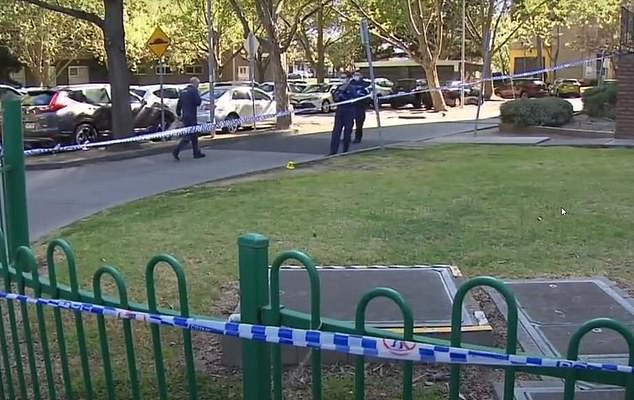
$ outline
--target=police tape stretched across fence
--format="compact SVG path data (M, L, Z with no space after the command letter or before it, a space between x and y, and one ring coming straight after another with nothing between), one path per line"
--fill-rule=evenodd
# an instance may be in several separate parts
M177 138L187 135L209 133L227 127L238 126L260 121L267 120L296 113L296 111L286 110L280 112L243 117L236 119L210 122L191 127L178 128L160 132L90 143L65 146L58 146L50 148L40 148L25 150L25 155L29 156L86 150L93 148L107 147L114 145L170 138ZM463 88L474 85L481 84L486 81L495 81L520 78L568 68L584 64L590 61L596 61L616 56L617 54L604 56L565 63L548 68L523 73L504 75L468 82L461 82L459 86L454 86L450 88ZM437 88L418 90L404 94L394 94L380 97L384 100L419 93L450 89L446 86L441 86ZM365 100L372 97L372 93L368 95L349 100L333 103L330 107L335 107ZM318 111L319 108L301 109L302 112Z
M152 324L240 338L248 340L339 352L354 355L413 362L473 365L482 365L495 367L516 366L551 368L582 369L607 372L634 374L634 367L615 364L538 357L499 353L454 347L434 345L402 340L387 339L376 337L282 327L257 325L228 321L170 316L143 312L132 311L119 308L67 300L38 298L0 291L0 298L6 301L11 301L73 311L121 320L133 320Z

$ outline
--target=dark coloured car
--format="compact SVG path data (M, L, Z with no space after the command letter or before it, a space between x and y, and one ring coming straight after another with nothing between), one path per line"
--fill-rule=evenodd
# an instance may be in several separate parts
M391 108L400 108L410 104L415 108L421 108L424 106L429 109L432 107L432 102L430 93L427 91L428 87L427 82L422 79L400 79L395 82L392 91L392 95L399 95L390 99Z
M549 95L549 90L547 84L540 80L531 78L525 79L504 80L495 88L494 93L500 97L505 99L516 98L524 98L543 97Z
M24 125L25 141L31 144L36 143L42 145L69 144L82 144L112 137L112 106L109 85L99 85L82 85L29 91L23 100ZM160 105L148 105L137 94L129 93L129 99L133 116L133 126L135 135L154 132L161 130L161 110ZM176 119L173 113L165 106L165 116L166 126L171 125Z

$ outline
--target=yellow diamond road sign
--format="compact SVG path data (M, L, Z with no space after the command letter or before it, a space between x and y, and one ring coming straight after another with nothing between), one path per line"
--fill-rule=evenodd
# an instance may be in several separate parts
M171 39L167 35L158 25L147 42L146 45L150 50L153 53L158 57L162 57L167 51L171 43Z

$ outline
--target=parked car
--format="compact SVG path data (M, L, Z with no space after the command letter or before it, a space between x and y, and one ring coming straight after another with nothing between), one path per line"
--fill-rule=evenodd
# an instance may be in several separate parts
M141 86L131 87L130 91L135 94L143 98L148 105L155 105L160 106L161 102L161 89L160 85L149 85L145 86ZM163 96L163 104L168 107L173 114L176 115L176 106L180 95L180 91L186 87L185 85L164 84L162 92Z
M581 83L576 79L560 79L555 80L552 86L551 91L551 95L559 97L566 97L570 96L575 97L581 97Z
M333 104L334 104L333 94L338 85L329 83L322 84L316 84L307 86L301 93L292 93L290 100L292 106L297 110L313 109L315 108L320 110L324 113L328 113L334 110Z
M60 144L82 144L112 137L112 109L110 85L106 84L92 84L61 87L51 89L29 90L23 100L24 126L25 142L51 145ZM154 105L148 105L141 97L131 92L128 99L132 109L134 134L141 134L155 132L161 130L161 107ZM165 114L166 126L171 125L176 119L174 114L165 107Z
M390 99L390 103L391 107L397 109L411 104L414 108L421 108L424 106L428 108L432 107L431 95L427 90L428 86L426 81L422 79L401 79L396 81L392 89L391 95L398 95L398 97L394 97Z
M499 85L499 86L494 89L495 94L505 99L514 98L522 98L543 97L549 95L548 87L544 81L530 78L526 79L503 80Z
M259 85L259 89L262 90L268 94L273 98L275 93L275 82L264 82ZM305 85L294 84L289 82L287 85L287 92L289 95L293 93L298 93L305 89Z
M452 81L445 82L443 92L446 104L454 107L460 105L461 97L463 91L465 98L465 105L478 105L479 100L480 89L474 85L466 83L463 85L462 81L456 80Z
M0 84L0 101L2 101L9 96L21 97L25 94L23 90L8 85Z
M250 117L255 113L255 115L268 114L272 114L276 112L276 102L270 96L260 89L253 89L246 87L235 86L237 87L218 87L214 89L215 116L216 122L238 120L244 117ZM198 124L210 123L210 92L206 92L201 95L203 101L198 110L197 117ZM237 122L231 126L222 129L223 132L234 133L241 128L241 124ZM275 117L269 119L274 121ZM253 106L255 103L255 110Z

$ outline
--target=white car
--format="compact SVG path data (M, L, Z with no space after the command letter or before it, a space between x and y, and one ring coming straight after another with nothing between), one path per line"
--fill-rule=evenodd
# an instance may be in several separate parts
M149 106L161 104L161 90L160 85L149 85L147 86L137 86L131 87L131 91L141 96ZM172 113L176 114L176 108L180 91L186 87L186 85L163 84L163 104L168 107Z
M302 92L296 93L291 93L291 104L296 110L309 109L317 109L324 113L329 113L335 109L334 105L333 94L338 85L339 84L324 83L326 84L316 84L307 86Z
M242 118L250 118L254 115L273 114L276 112L276 102L270 96L260 89L254 89L252 94L251 88L247 87L218 87L214 89L215 115L216 122L239 120ZM201 95L202 99L202 103L197 112L197 120L198 124L210 123L210 101L209 92L206 92ZM247 122L238 122L222 129L223 132L234 133L243 125L248 126L252 126L252 119ZM275 116L262 120L256 122L267 121L275 121ZM254 102L252 96L254 96Z

